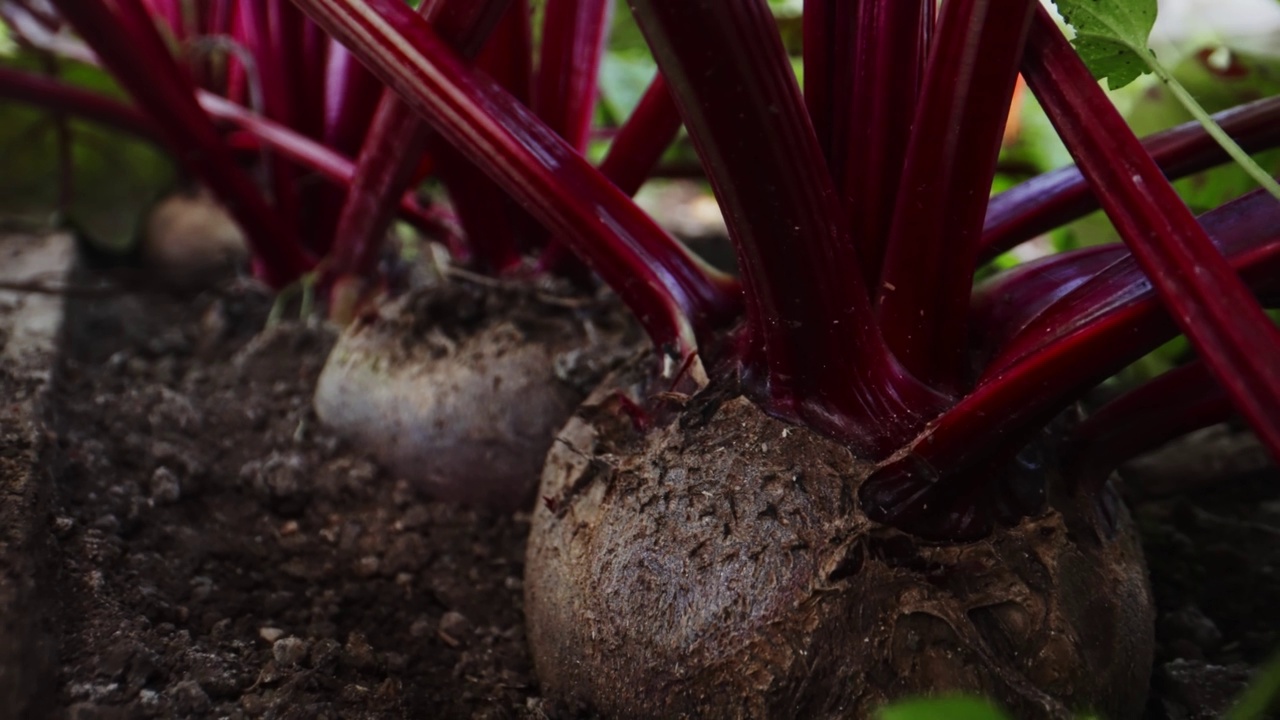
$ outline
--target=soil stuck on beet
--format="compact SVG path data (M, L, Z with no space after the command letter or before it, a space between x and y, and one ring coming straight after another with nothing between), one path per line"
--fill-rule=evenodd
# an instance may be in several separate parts
M527 563L526 596L530 643L544 691L569 707L613 717L867 718L884 701L920 693L969 692L997 698L1018 718L1068 718L1073 710L1091 710L1109 718L1135 718L1142 712L1152 655L1153 607L1136 533L1123 509L1118 533L1097 526L1097 512L1056 498L1049 513L964 545L929 544L867 521L855 499L857 486L870 470L838 443L770 418L731 388L711 387L664 425L642 434L613 409L617 391L601 389L560 435L549 457L540 491L547 501L535 511Z
M592 298L560 288L540 288L528 283L483 282L456 276L385 304L351 323L338 341L320 377L314 405L321 420L345 438L361 446L433 497L507 510L529 507L543 460L555 434L589 392L639 338L633 323L611 294Z

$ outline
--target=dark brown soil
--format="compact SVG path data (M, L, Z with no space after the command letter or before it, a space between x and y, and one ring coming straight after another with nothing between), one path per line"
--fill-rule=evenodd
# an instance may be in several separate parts
M188 717L355 718L545 718L524 638L522 583L527 515L503 516L427 502L318 427L310 409L310 392L333 336L323 329L288 323L263 331L267 297L242 288L188 302L157 295L75 299L70 306L65 352L47 406L51 432L39 476L54 490L26 498L47 524L48 563L34 557L27 568L55 567L24 621L56 633L44 655L37 631L30 632L29 683L40 683L39 660L57 653L52 716L82 718ZM1135 514L1143 531L1159 609L1157 660L1146 720L1218 717L1253 669L1280 643L1280 487L1274 470L1254 470L1188 494L1153 497L1134 483ZM30 454L30 439L4 436L1 458ZM1 641L27 642L9 617ZM28 383L5 376L5 392ZM25 717L11 707L0 707L0 717Z
M185 304L158 296L72 305L65 354L50 404L63 463L57 474L58 500L52 523L62 557L60 704L71 718L248 717L297 718L539 717L538 704L523 635L521 580L527 517L493 515L420 500L407 486L318 428L310 407L310 392L333 339L329 330L288 323L260 331L270 303L262 294L244 290Z
M1280 652L1280 475L1252 436L1237 428L1216 427L1178 442L1175 446L1132 466L1126 474L1152 580L1158 613L1156 659L1148 717L1152 720L1207 720L1222 716L1259 666ZM1271 717L1280 717L1279 705L1273 706Z

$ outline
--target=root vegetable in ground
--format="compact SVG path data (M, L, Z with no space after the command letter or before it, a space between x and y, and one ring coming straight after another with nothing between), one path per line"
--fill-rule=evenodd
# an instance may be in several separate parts
M441 286L420 289L349 324L330 355L318 383L314 403L319 418L328 426L370 451L398 475L409 479L431 497L511 510L529 506L541 467L555 433L591 389L639 337L611 297L589 298L539 293L527 284L498 286L451 279Z
M660 71L599 170L584 158L584 123L606 10L603 0L551 0L546 6L539 85L530 89L526 5L512 0L428 2L422 16L398 0L293 0L286 24L328 32L389 88L378 110L379 141L363 148L340 225L345 249L300 246L288 232L271 245L272 217L218 152L221 146L175 73L143 83L139 57L169 58L137 3L55 2L149 113L245 225L264 277L275 283L313 268L310 250L372 268L391 207L403 206L403 179L423 167L417 150L397 156L394 138L429 144L483 270L518 271L523 236L480 229L540 226L538 266L588 284L597 277L633 312L655 350L627 393L605 393L565 432L580 455L551 454L528 572L533 655L550 693L573 706L620 714L727 713L806 707L831 715L863 713L882 698L952 687L989 692L1032 717L1091 710L1118 717L1141 706L1149 657L1149 603L1125 511L1108 488L1108 471L1123 458L1238 410L1273 454L1280 453L1280 334L1257 300L1277 298L1280 206L1255 192L1196 219L1175 193L1153 155L1174 175L1209 160L1193 142L1135 138L1047 11L1034 0L815 0L803 4L803 93L765 0L726 3L632 0L629 4ZM627 198L679 126L691 137L736 247L741 284L708 272ZM1020 73L1071 153L1093 198L1069 174L1053 176L1063 193L1012 192L988 222L988 200L1011 97ZM1068 253L992 278L974 293L974 274L992 253L1090 206L1104 209L1125 243ZM1122 396L1058 439L1045 429L1089 389L1180 332L1190 340L1198 360ZM683 448L733 447L786 430L829 472L751 446L698 478ZM859 584L950 592L920 619L906 590L864 611L850 600ZM720 538L733 551L704 567L694 564L718 543L698 519L723 513L729 498L756 512ZM628 638L615 654L561 638L582 626ZM470 62L484 34L505 17L508 52ZM733 679L744 694L726 700L706 684L728 665L759 670ZM770 484L769 469L811 475L820 488ZM111 20L150 43L137 52L102 30ZM601 600L601 586L616 582L629 606ZM856 574L839 568L860 542L865 554ZM283 207L292 187L285 172L272 178ZM635 584L643 568L666 568L648 587ZM1153 10L1151 0L1133 0L1138 25ZM668 659L688 650L677 670L634 649ZM869 694L855 698L845 682L856 675ZM791 649L813 653L801 674ZM637 696L658 678L660 698Z
M608 382L564 429L547 460L528 551L526 611L544 693L563 699L570 710L585 710L611 717L866 717L887 700L910 695L966 692L996 699L1016 717L1072 717L1072 709L1089 708L1105 717L1134 718L1142 712L1155 628L1143 557L1126 511L1120 507L1119 528L1103 520L1089 501L1068 496L1060 476L1048 478L1053 498L1045 512L969 544L928 544L867 519L856 500L859 485L874 468L837 442L768 417L732 387L713 386L646 433L607 408L618 389Z

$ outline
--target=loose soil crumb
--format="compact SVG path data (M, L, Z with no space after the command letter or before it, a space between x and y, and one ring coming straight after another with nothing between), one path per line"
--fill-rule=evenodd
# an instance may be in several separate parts
M60 573L46 612L59 637L58 715L74 718L545 718L525 643L521 588L528 515L504 516L422 501L409 487L316 425L309 395L334 336L324 328L290 323L262 330L270 300L243 287L188 301L126 294L70 301L65 348L47 409L51 419L50 476L56 487L48 520ZM1140 481L1130 481L1159 606L1157 662L1146 720L1198 720L1219 717L1261 662L1280 645L1280 484L1271 468L1179 494L1143 495Z
M63 564L60 702L72 718L207 717L324 718L539 717L539 704L525 643L520 591L528 516L501 516L420 500L404 481L389 476L317 426L309 397L334 335L322 327L288 323L261 330L270 300L245 289L185 304L162 297L121 296L112 302L72 303L67 321L67 346L50 404L64 465L58 473L58 506L52 521Z

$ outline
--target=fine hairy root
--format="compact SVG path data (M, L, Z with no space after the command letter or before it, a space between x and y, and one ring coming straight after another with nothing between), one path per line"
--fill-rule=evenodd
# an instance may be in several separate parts
M611 368L627 343L635 343L632 327L611 297L568 300L528 287L455 282L414 291L349 324L330 354L315 391L314 405L320 420L435 498L510 510L527 505L552 437L593 385Z
M561 431L545 465L526 561L526 605L529 639L544 693L572 711L615 717L862 718L895 697L958 691L993 697L1019 718L1064 718L1086 709L1107 718L1137 718L1145 700L1153 646L1153 607L1140 548L1123 507L1115 531L1103 527L1092 507L1051 488L1048 512L969 544L931 544L867 520L855 492L872 468L834 441L768 417L731 387L712 386L659 426L642 433L612 408L622 382L608 381Z

